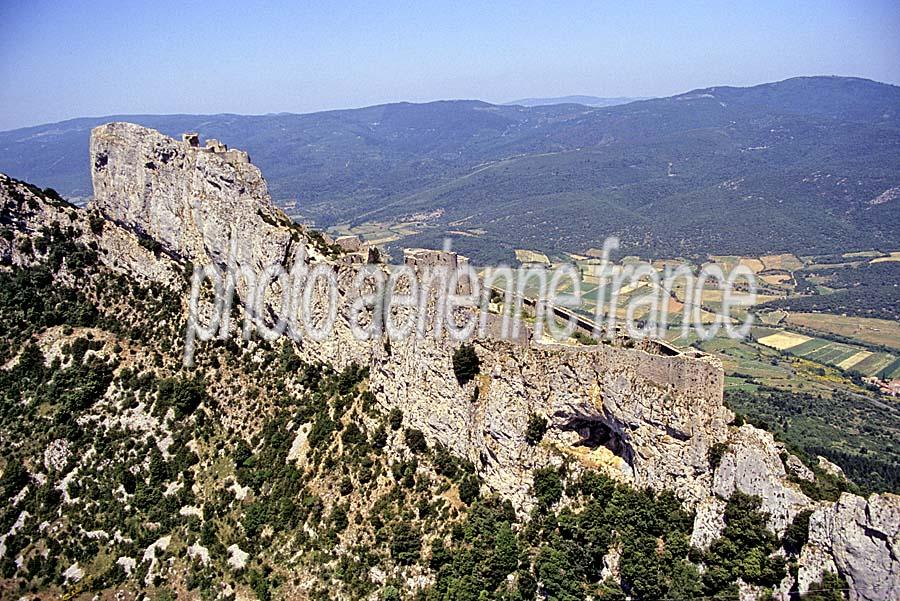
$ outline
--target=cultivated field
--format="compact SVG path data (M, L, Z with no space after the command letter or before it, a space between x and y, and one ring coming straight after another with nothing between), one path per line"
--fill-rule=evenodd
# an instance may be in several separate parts
M546 254L536 251L521 249L515 249L516 259L524 264L531 263L549 264L550 261Z
M900 252L892 252L887 256L883 257L879 257L871 260L871 263L890 262L900 262Z
M900 378L900 360L892 354L869 351L857 346L804 335L784 330L757 338L759 344L811 361L843 370L858 372L865 376L870 376L888 380Z
M802 261L792 254L781 254L779 255L771 255L760 257L761 260L767 270L782 270L793 271L802 269L804 265Z
M785 331L782 331L759 339L759 342L764 345L779 350L786 350L798 346L811 340L810 337Z
M870 344L900 349L900 323L887 320L837 315L822 313L788 313L786 319L788 324L839 335L843 337L855 339Z

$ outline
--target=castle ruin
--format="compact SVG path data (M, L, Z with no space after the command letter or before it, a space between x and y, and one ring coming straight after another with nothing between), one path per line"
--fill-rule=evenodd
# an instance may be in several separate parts
M248 152L235 149L228 149L227 145L214 138L210 138L205 141L205 145L201 147L199 134L195 132L182 133L182 143L188 148L196 151L212 153L220 156L229 162L249 164L251 162Z

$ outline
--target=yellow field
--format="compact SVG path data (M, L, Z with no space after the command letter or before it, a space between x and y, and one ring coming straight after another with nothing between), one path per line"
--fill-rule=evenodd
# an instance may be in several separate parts
M820 313L790 313L787 317L787 323L817 330L836 334L871 344L900 348L900 323L892 321L871 318L851 317Z
M891 252L889 256L883 257L879 257L871 260L871 263L892 262L900 262L900 252Z
M626 295L639 289L647 285L647 283L642 281L637 281L624 285L619 291L619 295Z
M854 355L838 363L838 367L844 370L848 370L865 359L872 355L874 353L867 351L859 351Z
M760 276L760 277L764 283L775 286L781 285L790 280L790 276L786 274L769 274Z
M727 273L735 267L741 260L741 258L736 256L725 256L711 255L710 258L711 262L717 264Z
M656 269L660 271L664 270L668 267L674 269L682 265L686 265L685 261L680 260L676 259L656 259L651 262L651 265Z
M543 253L535 251L520 249L515 249L516 259L523 263L538 263L549 264L550 262L548 257Z
M684 309L684 304L670 296L667 295L661 298L660 305L661 309L666 309L671 314L676 314L681 313Z
M775 325L780 324L787 314L787 312L780 310L774 310L776 311L767 312L763 313L759 316L762 323L769 325Z
M603 258L603 253L602 249L594 248L589 248L585 253L588 257L597 258Z
M779 269L791 271L799 269L803 267L803 264L795 255L787 253L789 254L771 255L760 257L761 260L764 264L766 269Z
M779 350L784 350L792 348L812 339L810 337L785 331L764 337L758 340L759 343Z
M328 228L328 233L333 236L348 235L357 235L373 246L387 244L418 233L422 224L418 222L403 222L399 223L377 222L366 222L352 227L348 224L340 224Z
M723 290L713 288L711 289L704 288L702 292L701 302L706 303L720 303L724 301L725 294ZM783 297L778 296L761 294L757 293L756 298L756 304L761 304L769 301L778 299ZM737 292L732 292L732 298L741 296L745 293Z
M740 264L745 266L750 269L753 273L757 273L765 269L765 266L761 260L754 258L743 258L740 260Z
M716 303L722 303L724 300L724 291L716 288L704 288L701 293L701 304ZM761 304L773 300L784 298L781 296L756 293L755 304ZM685 302L685 287L677 284L673 287L673 291L677 299L682 302ZM731 298L737 298L742 297L744 293L740 292L734 292ZM693 301L695 292L692 288L690 291L691 297L691 301Z

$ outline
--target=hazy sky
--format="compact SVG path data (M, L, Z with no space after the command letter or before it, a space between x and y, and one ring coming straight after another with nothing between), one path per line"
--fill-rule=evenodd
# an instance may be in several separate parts
M80 116L131 113L305 112L402 100L419 101L449 98L477 98L498 103L523 97L580 94L603 96L661 96L713 85L748 85L800 75L831 74L859 76L900 84L900 2L863 0L798 2L757 0L736 8L732 2L619 2L411 2L405 3L272 1L265 4L158 0L147 2L93 0L89 2L0 0L0 130Z

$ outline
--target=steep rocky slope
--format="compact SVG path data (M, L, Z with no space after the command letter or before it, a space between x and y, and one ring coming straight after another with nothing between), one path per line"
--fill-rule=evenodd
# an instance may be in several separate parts
M638 484L678 490L693 501L708 494L710 472L707 460L709 446L725 438L728 413L722 404L722 367L711 357L670 356L607 346L539 349L520 348L511 343L485 340L478 343L485 379L461 387L451 376L451 347L448 341L414 337L392 342L388 353L380 339L372 342L355 340L343 313L333 335L320 343L308 337L301 347L301 356L323 360L340 368L352 362L370 366L370 387L399 408L431 437L464 456L483 464L486 479L498 490L528 505L526 492L530 484L525 473L549 460L545 452L529 458L524 435L526 417L532 413L552 418L555 432L574 428L576 422L610 429L621 443L627 466L618 470ZM276 261L287 260L292 230L283 217L275 217L267 196L261 204L256 191L239 176L209 175L203 161L217 160L229 174L234 166L216 156L187 148L180 142L129 124L113 124L96 129L91 146L96 196L92 206L126 226L145 232L156 232L165 249L197 265L211 263L224 268L233 239L237 265L259 270ZM355 269L344 265L339 272L342 298L350 295ZM147 167L162 156L173 157L160 167ZM254 182L259 175L255 167L242 164ZM209 185L221 186L221 195L210 197ZM470 402L475 386L479 387L478 403ZM560 444L572 443L572 437L560 436ZM137 164L145 175L133 173Z
M260 171L237 156L206 151L137 126L117 123L96 128L90 145L95 197L88 211L75 209L45 192L2 178L3 340L4 446L3 585L47 592L171 590L184 595L318 597L330 586L330 595L349 598L406 596L527 598L536 594L563 599L587 595L603 598L623 589L638 598L740 589L743 599L770 591L806 590L834 577L846 582L852 599L887 599L900 593L900 498L889 494L814 500L818 476L760 429L729 425L732 415L722 404L722 368L712 357L664 353L652 345L522 345L485 338L474 343L482 371L464 386L453 375L453 346L445 339L356 340L343 308L333 335L323 340L240 338L242 307L236 307L230 338L199 343L193 368L180 368L192 266L236 264L255 269L298 256L336 271L342 308L351 300L356 267L318 235L296 226L271 205ZM728 545L749 545L756 568L726 558ZM279 313L280 283L271 284L264 321ZM741 518L761 528L753 541L739 539ZM488 515L490 536L506 542L479 547ZM656 560L658 582L636 572ZM245 304L252 287L242 280L235 287ZM481 549L470 566L450 561ZM547 429L535 437L531 425L543 419ZM515 559L500 559L496 549L509 547ZM563 566L570 576L561 583L552 575ZM582 560L576 547L594 554Z

